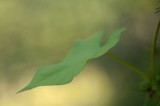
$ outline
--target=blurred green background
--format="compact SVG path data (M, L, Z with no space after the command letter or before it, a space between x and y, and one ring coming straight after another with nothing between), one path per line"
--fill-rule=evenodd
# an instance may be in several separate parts
M158 16L154 14L154 10L158 5L156 0L133 0L135 1L127 0L123 0L119 1L115 0L0 0L0 106L79 106L141 106L144 102L144 92L139 92L138 88L142 80L137 75L113 60L106 56L90 61L88 65L80 75L74 79L72 83L66 85L60 86L41 87L16 95L14 94L28 84L39 66L54 64L60 62L72 48L74 44L77 40L83 40L102 30L106 30L106 35L105 40L116 28L127 27L127 30L122 34L119 44L110 51L115 54L138 67L147 71L149 70L149 54L153 35L156 27Z

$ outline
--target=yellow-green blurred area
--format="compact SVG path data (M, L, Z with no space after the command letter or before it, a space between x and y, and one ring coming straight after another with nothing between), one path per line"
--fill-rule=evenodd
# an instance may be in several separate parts
M143 69L148 69L148 61L143 62L151 57L146 56L150 50L151 42L156 26L158 15L154 14L154 10L158 5L156 0L78 0L0 0L0 106L142 106L144 100L143 96L144 96L143 92L139 92L137 88L140 83L141 79L134 73L106 56L100 57L99 59L95 59L89 62L84 70L78 76L74 78L73 82L69 84L60 86L54 86L40 87L18 94L15 93L27 85L31 80L39 66L46 65L55 64L61 61L73 47L74 43L78 40L83 40L102 30L106 30L106 36L104 40L117 28L126 27L128 28L123 34L119 43L111 52L132 63Z

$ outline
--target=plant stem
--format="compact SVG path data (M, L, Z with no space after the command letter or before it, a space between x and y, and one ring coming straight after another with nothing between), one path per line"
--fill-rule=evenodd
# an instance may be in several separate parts
M154 36L152 47L152 51L151 62L151 67L150 78L152 86L154 86L156 82L156 77L155 66L155 62L156 48L157 40L159 32L160 26L160 20L159 20L156 30L156 32Z
M148 75L141 70L132 65L127 62L112 54L107 52L106 55L110 57L124 65L129 68L133 71L140 75L142 78L148 81L149 79Z

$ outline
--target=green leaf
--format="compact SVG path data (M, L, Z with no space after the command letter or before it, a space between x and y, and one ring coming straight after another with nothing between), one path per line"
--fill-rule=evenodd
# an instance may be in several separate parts
M110 49L116 45L119 40L121 32L122 32L126 29L125 28L121 28L123 29L116 30L109 38L107 42L103 46L101 45L102 37L105 35L104 32L101 32L89 40L84 41L80 41L76 43L72 51L68 55L61 63L53 65L47 66L43 66L39 69L30 83L30 84L23 89L18 92L18 93L40 86L59 85L67 84L68 83L72 81L74 77L78 75L83 69L88 61L91 59L96 58L103 55Z

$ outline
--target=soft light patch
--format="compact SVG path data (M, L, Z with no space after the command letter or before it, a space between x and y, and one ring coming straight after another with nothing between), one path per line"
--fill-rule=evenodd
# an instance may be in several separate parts
M4 87L7 86L7 83L3 83L3 88L0 89L3 93L3 94L0 98L0 106L105 106L110 104L113 96L114 90L105 73L103 73L102 68L94 64L88 64L84 71L80 73L77 77L75 77L73 81L69 84L58 86L53 86L39 87L34 89L29 92L25 92L18 94L14 94L17 90L19 88L15 88L15 89L11 91L10 88ZM23 82L22 82L20 83L25 83Z

